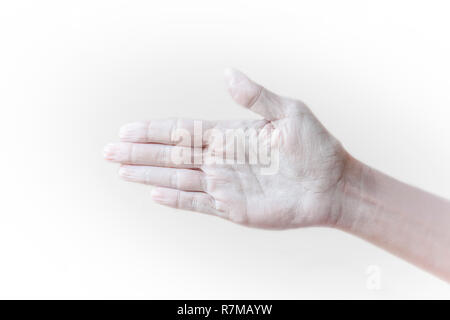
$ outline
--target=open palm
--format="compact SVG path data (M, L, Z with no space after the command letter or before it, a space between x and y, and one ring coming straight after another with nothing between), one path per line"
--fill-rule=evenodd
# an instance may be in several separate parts
M226 74L230 94L237 103L262 116L264 120L224 121L203 121L182 119L154 120L127 124L119 130L122 142L107 145L105 149L105 159L123 164L118 174L126 180L158 186L152 190L152 197L156 202L176 208L212 214L248 226L277 229L314 225L326 225L339 218L342 178L348 157L347 153L336 139L328 133L305 104L297 100L279 96L255 83L239 72L229 69ZM258 153L249 141L257 142L258 150L270 150L267 163L256 156L252 160L252 154ZM238 131L246 133L244 138L234 144L234 135L231 144L227 136ZM198 126L206 133L198 137Z

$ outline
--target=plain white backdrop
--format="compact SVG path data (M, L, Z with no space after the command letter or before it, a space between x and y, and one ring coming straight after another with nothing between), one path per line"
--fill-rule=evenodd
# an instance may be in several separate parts
M0 298L301 298L450 298L448 284L357 238L331 229L311 228L277 232L244 228L213 217L161 207L150 201L150 187L122 182L116 176L117 167L102 160L102 145L117 140L118 126L130 121L171 117L218 119L256 117L232 102L225 89L222 74L224 67L237 67L273 91L304 100L325 125L355 157L392 176L450 199L450 79L449 4L445 1L137 1L79 1L1 1L0 6L0 113L1 117ZM378 291L367 285L371 265L381 272L381 286Z

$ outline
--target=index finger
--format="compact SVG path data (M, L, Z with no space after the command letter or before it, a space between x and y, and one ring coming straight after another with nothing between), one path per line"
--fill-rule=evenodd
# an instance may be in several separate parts
M121 127L119 134L120 140L124 142L145 143L157 143L170 145L189 146L195 146L200 147L206 145L207 141L203 136L202 132L212 128L216 125L216 121L184 119L178 119L154 120L129 123Z

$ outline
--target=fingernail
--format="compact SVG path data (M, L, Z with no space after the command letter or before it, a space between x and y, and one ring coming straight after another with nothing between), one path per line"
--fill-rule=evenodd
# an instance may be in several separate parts
M114 143L110 143L105 146L103 151L103 155L106 160L114 160L115 152L116 148Z
M116 162L125 162L129 161L130 145L131 144L123 142L121 143L111 143L105 146L104 151L104 155L105 159Z
M128 176L128 171L127 167L122 166L121 167L120 166L118 170L118 174L120 177L124 177Z
M162 200L163 198L163 194L159 188L153 188L151 194L151 198L156 201Z
M119 138L123 140L135 141L140 140L145 140L146 134L146 127L144 123L136 122L134 123L130 123L125 125L120 128L119 133Z
M160 204L171 206L169 205L174 205L169 201L171 200L167 197L167 193L162 190L160 189L162 188L155 188L152 190L151 197L152 199Z
M249 81L249 79L245 74L238 70L233 68L227 68L224 73L227 80L230 86L234 86L240 83L245 81Z
M261 89L261 87L249 79L246 75L239 71L231 68L225 69L225 77L228 83L228 89L231 95L236 102L244 106L248 107L254 102L254 98L258 96Z
M118 169L118 174L122 179L133 182L139 182L143 180L142 174L142 170L140 170L134 166L123 165Z

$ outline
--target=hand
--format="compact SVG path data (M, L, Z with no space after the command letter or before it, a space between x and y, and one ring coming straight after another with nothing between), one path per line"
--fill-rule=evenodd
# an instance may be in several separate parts
M122 142L107 145L105 149L105 159L123 164L118 173L125 180L153 185L152 197L156 202L176 208L212 214L248 226L275 229L281 229L315 225L332 225L340 216L344 175L349 156L338 141L330 135L305 104L300 101L280 96L253 82L240 72L227 69L226 76L230 94L237 103L262 116L264 120L224 121L201 121L202 127L210 132L221 133L225 136L227 131L240 129L256 133L257 146L270 146L271 152L279 152L276 166L267 174L267 164L249 162L251 147L245 149L245 163L217 163L217 156L229 153L229 142L217 143L223 140L202 136L198 145L191 146L192 139L179 140L178 132L187 132L194 138L196 121L183 119L157 120L127 124L119 130ZM184 154L195 161L179 163L173 158Z
M351 157L334 137L329 134L308 108L302 102L277 95L250 80L240 72L228 70L226 74L230 94L237 103L262 116L264 120L229 121L157 120L127 124L119 131L122 142L105 147L105 159L121 163L120 176L126 180L153 185L152 197L156 202L176 208L202 212L221 217L248 226L272 229L282 229L318 225L334 227L363 238L431 272L450 282L450 236L448 231L450 226L450 201L440 198L391 178ZM270 162L262 161L267 150L270 154ZM197 130L200 123L203 130Z

